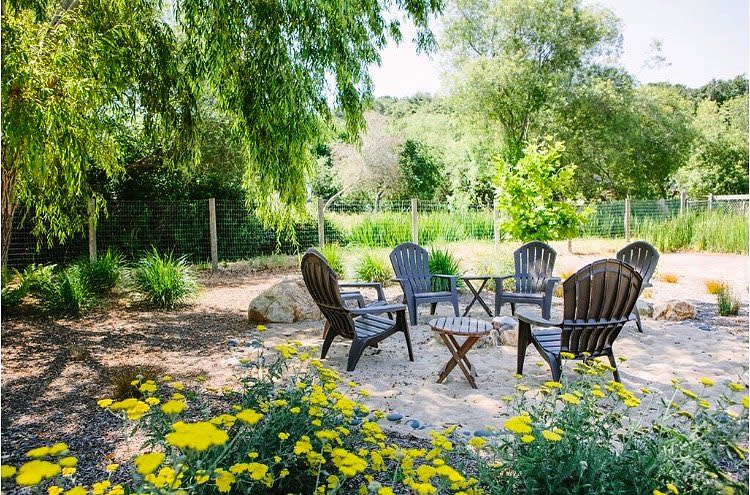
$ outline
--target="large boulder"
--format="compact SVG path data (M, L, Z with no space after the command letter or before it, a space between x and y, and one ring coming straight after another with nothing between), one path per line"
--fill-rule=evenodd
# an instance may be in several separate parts
M259 323L291 323L306 320L318 320L322 318L321 312L309 294L303 280L299 278L286 278L264 291L250 302L248 310L248 321Z
M666 320L679 321L696 318L697 314L696 306L686 301L680 301L674 300L668 302L654 305L653 310L653 318L659 320Z

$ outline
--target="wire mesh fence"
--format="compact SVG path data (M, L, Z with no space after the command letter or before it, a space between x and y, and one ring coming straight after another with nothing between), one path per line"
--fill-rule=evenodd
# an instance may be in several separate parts
M344 245L387 248L416 238L421 243L475 241L493 241L499 234L498 216L491 207L460 210L452 209L445 202L427 201L392 201L336 200L326 208L322 216L325 228L319 229L320 205L314 201L309 203L307 217L288 232L277 232L264 226L242 200L217 200L215 204L216 246L219 261L232 261L279 253L293 254L320 244L322 233L324 242ZM663 249L669 249L672 245L743 252L747 251L748 197L716 197L688 200L681 204L680 199L616 201L588 204L586 220L579 230L578 237L625 238L628 234L652 241ZM113 249L132 259L153 247L161 251L169 251L199 263L212 261L209 200L183 201L109 201L106 214L98 219L96 230L98 251ZM31 232L28 221L19 221L14 227L9 252L8 266L20 267L33 263L65 263L88 256L88 238L83 232L54 247L38 243ZM716 243L718 238L731 240L730 249ZM674 238L690 236L688 240Z

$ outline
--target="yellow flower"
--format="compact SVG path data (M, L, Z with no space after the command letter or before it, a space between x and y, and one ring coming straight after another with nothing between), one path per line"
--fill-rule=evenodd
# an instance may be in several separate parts
M106 466L105 469L106 472L111 473L117 470L119 466L119 465L115 463L111 463Z
M241 422L252 425L255 424L263 418L263 414L258 413L253 409L246 409L236 414L236 418Z
M393 490L389 487L382 487L378 489L377 494L378 495L394 495L394 494Z
M200 485L206 483L210 478L211 477L206 474L197 474L195 478L195 480L196 484Z
M182 391L184 390L184 385L180 382L175 382L171 383L171 385L175 390Z
M112 487L108 493L107 491L107 495L125 495L125 491L121 484L117 484Z
M217 474L215 481L217 488L220 493L228 493L236 480L236 477L231 473L220 468L214 470Z
M331 430L322 430L315 432L315 436L321 440L332 440L340 438L338 432Z
M26 453L26 456L32 458L39 458L44 457L50 455L50 450L48 446L43 446L31 450Z
M87 489L85 487L81 486L75 486L65 492L65 495L87 495L88 493Z
M16 477L16 484L23 486L33 486L39 484L42 480L51 478L57 475L60 471L60 466L47 461L37 460L33 460L24 464L18 469L18 473Z
M530 427L531 421L531 417L523 415L514 416L505 421L504 426L507 430L517 434L527 434L532 432L532 428Z
M284 359L289 359L298 353L296 347L286 344L279 344L274 347L275 350L281 354Z
M63 493L63 488L56 486L52 486L48 487L47 492L48 495L59 495Z
M727 385L731 390L736 391L742 391L746 388L745 387L742 383L732 382Z
M667 483L666 486L667 489L672 493L676 495L679 494L679 490L676 485L675 485L671 483Z
M113 402L113 400L109 398L104 398L106 399L101 399L97 401L97 403L98 407L102 408L106 408L110 406Z
M283 432L279 432L278 434L278 438L283 441L284 440L288 439L290 437L289 433Z
M290 411L293 414L298 414L301 412L301 408L297 406L290 408L289 412Z
M699 406L703 408L708 409L711 407L710 403L706 400L701 399L698 403Z
M562 388L562 384L560 382L554 381L548 381L543 384L545 387L558 389Z
M553 442L557 442L561 440L561 438L562 438L560 434L550 430L544 430L542 433L543 437L547 440Z
M742 404L744 408L749 408L749 401L748 396L744 396L742 399Z
M72 467L76 466L78 462L77 458L70 456L69 457L65 457L60 459L58 462L59 465L63 467Z
M62 475L65 477L72 477L76 472L76 468L74 467L63 467L62 470Z
M0 467L0 479L6 479L11 477L15 475L17 470L14 466L7 465L3 465L1 466Z
M666 493L661 491L657 489L654 489L652 493L654 495L667 495Z
M626 398L623 402L626 406L632 408L637 407L640 403L640 402L637 398L633 397Z
M533 435L529 434L521 436L521 440L522 442L527 444L532 442L536 439L535 438Z
M575 354L568 352L561 352L560 355L562 358L567 359L573 359L575 358Z
M150 380L145 383L139 386L139 391L144 394L148 393L152 393L156 392L157 388L156 384L152 381Z
M178 414L182 412L186 407L185 401L174 400L170 400L165 403L161 405L161 409L165 414L170 415Z
M134 461L135 466L138 473L145 476L154 472L164 460L165 456L163 453L157 452L149 452L151 453L142 454L136 457Z
M135 420L139 419L144 415L150 411L150 406L144 402L141 401L134 398L129 398L122 401L114 402L110 408L113 411L117 411L121 410L126 412L128 419Z
M486 444L486 440L480 437L474 437L467 443L471 446L476 449L480 449Z
M168 444L179 448L196 450L197 451L204 451L213 446L217 446L225 444L229 438L226 432L218 428L214 425L208 422L199 422L193 423L177 422L172 425L174 432L168 434L164 437Z
M248 467L247 471L250 477L254 480L260 480L264 478L269 469L267 465L259 463L254 462L248 464Z
M280 471L278 476L282 479L288 476L290 472L288 469L285 468Z
M680 388L679 390L686 396L690 398L695 399L697 398L697 396L694 392L689 389L685 388Z
M605 396L604 391L603 393L600 389L596 389L591 391L591 394L596 397L600 398L604 398Z
M153 406L160 404L160 399L156 397L148 397L143 400L148 404L148 405Z
M91 487L93 495L103 495L112 483L108 480L104 480L100 482L95 482Z
M569 393L566 393L559 396L560 399L565 402L574 405L578 405L580 402L580 398L573 394Z
M339 470L342 474L350 478L363 471L367 468L367 464L365 460L350 452L341 448L335 448L332 452L332 459L333 463Z
M256 328L257 331L261 332L265 332L267 329L268 328L264 325L257 325Z
M699 380L700 383L706 387L711 387L715 385L715 382L712 380L706 377L701 377Z
M312 446L309 437L305 435L303 435L300 440L298 440L295 444L294 450L294 454L300 456L298 455L306 454L312 451Z

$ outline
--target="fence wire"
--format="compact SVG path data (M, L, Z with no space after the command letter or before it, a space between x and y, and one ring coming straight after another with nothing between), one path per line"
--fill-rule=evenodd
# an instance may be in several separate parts
M107 204L107 213L99 218L96 231L98 251L113 249L132 259L153 248L201 263L210 261L211 245L208 200L180 201L112 201ZM265 228L243 200L216 200L217 253L220 261L233 261L278 253L294 254L319 244L318 206L316 201L308 203L308 216L289 231L279 232ZM335 200L324 213L324 242L345 245L388 248L412 239L412 201ZM703 199L686 201L680 218L680 200L633 200L630 204L630 236L657 240L662 232L680 219L703 219L703 223L715 223L712 216L732 217L731 230L747 230L748 199L714 200L710 201ZM419 243L470 241L492 241L495 235L495 215L491 208L458 210L450 208L445 202L417 201L417 227ZM32 263L66 263L88 256L88 239L84 232L60 244L49 246L34 239L28 221L14 225L9 252L9 267L22 267ZM625 200L589 204L585 207L586 219L578 232L579 237L623 238L626 234ZM717 233L711 237L722 237L727 233ZM737 245L742 244L744 237L738 237Z

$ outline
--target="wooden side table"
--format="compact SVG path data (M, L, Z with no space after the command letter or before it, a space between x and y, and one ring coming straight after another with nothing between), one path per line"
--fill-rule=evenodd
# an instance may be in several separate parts
M492 328L491 324L483 320L466 317L433 318L429 323L431 329L439 334L452 356L441 372L437 382L442 384L457 364L474 390L478 388L475 378L477 375L475 367L471 364L467 357L468 352L481 337L489 335ZM466 337L465 342L460 346L454 336Z

